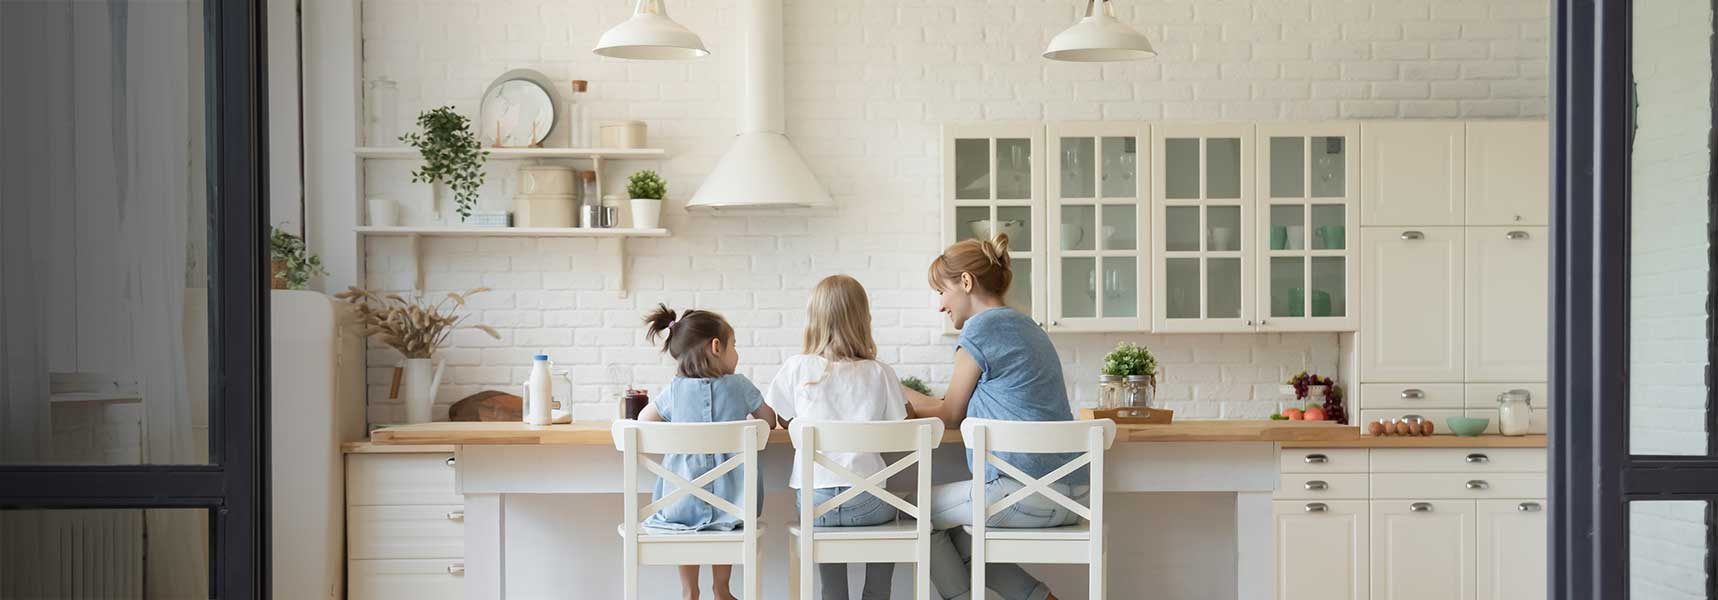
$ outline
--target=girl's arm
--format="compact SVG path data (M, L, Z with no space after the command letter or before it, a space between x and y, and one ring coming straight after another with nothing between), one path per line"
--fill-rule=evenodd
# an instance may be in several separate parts
M758 409L751 413L752 417L763 420L771 428L775 427L779 422L782 427L786 428L786 423L779 420L774 410L766 403L760 403Z
M656 408L654 403L648 405L641 411L637 420L643 422L662 422L664 420Z
M937 417L942 419L948 428L957 429L966 416L967 407L982 371L976 361L962 349L957 349L952 377L944 397L939 400L911 390L905 390L913 414L919 417Z

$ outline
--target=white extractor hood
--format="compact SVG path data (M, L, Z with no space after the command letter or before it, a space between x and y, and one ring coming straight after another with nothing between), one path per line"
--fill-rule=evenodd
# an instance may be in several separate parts
M743 81L739 134L727 152L688 203L687 208L825 207L833 205L833 199L813 174L785 134L783 70L783 17L782 0L740 0L740 17L744 28Z

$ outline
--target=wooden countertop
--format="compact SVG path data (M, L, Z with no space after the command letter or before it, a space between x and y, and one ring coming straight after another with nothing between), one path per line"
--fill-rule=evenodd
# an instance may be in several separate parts
M391 445L379 444L367 441L347 442L341 445L342 454L393 454L416 453L451 453L455 452L455 446L446 444L404 445Z
M1548 438L1543 434L1512 437L1489 434L1470 437L1450 435L1437 435L1426 437L1364 436L1342 441L1324 442L1287 441L1281 443L1283 448L1546 448Z
M371 446L467 445L588 445L611 446L610 424L606 422L590 422L545 426L533 426L519 423L471 422L438 422L383 428L372 432ZM1337 443L1356 441L1359 437L1357 428L1322 422L1293 422L1262 420L1190 420L1166 425L1123 425L1118 428L1117 442L1301 442L1327 447ZM771 443L789 443L788 433L784 430L771 431ZM960 441L959 430L947 430L944 442Z

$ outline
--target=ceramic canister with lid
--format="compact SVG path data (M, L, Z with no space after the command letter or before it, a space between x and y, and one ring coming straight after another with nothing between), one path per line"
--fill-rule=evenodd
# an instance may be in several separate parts
M520 227L572 227L576 221L576 206L575 199L576 179L574 170L568 167L541 165L520 167L518 178L518 191L514 198L514 225Z

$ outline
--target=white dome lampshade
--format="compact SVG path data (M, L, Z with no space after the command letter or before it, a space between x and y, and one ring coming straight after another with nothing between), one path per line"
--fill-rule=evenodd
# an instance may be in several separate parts
M662 0L638 0L632 18L604 32L593 52L597 55L616 58L642 60L684 60L701 58L709 54L700 37L695 33L669 18Z
M1079 22L1055 36L1043 52L1044 57L1052 60L1076 62L1105 62L1147 59L1155 56L1156 52L1145 36L1115 17L1113 5L1110 0L1087 0L1086 14Z

